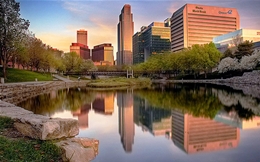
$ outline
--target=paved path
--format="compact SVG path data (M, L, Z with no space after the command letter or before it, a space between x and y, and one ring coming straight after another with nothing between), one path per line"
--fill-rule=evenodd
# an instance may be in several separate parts
M67 82L74 82L72 80L62 77L58 75L54 75L52 76L62 81Z

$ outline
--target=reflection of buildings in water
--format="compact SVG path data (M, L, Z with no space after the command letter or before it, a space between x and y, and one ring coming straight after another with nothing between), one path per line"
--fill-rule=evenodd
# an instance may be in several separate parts
M76 111L74 111L72 112L73 116L78 116L78 120L79 126L80 129L84 129L88 128L88 115L90 108L91 110L91 106L90 104L86 104L82 106L81 107L81 108Z
M57 96L57 91L53 90L50 92L50 99L55 99Z
M119 133L121 137L121 141L126 152L131 152L132 150L132 146L134 142L134 125L133 98L133 94L131 93L126 93L118 92L117 95L118 114L119 116Z
M219 111L217 115L215 116L214 120L224 123L228 125L242 129L260 128L260 118L259 116L255 116L251 119L245 120L247 119L240 119L237 113L232 111L228 113L229 112L223 111Z
M107 115L112 115L112 114L114 111L114 93L110 93L110 94L105 93L103 94L101 93L97 95L96 98L92 104L92 106L95 112L101 113Z
M148 131L155 136L165 135L168 136L171 131L171 111L154 107L148 104L148 102L144 99L139 99L136 96L134 101L140 104L140 106L138 110L139 111L138 115L139 123L138 125L141 125L144 131ZM136 106L138 106L138 104L133 104Z
M188 114L184 114L176 110L172 110L172 139L175 145L177 146L189 154L189 153L193 153L218 150L234 148L238 146L240 134L239 129L230 126L210 119L199 117L194 117Z

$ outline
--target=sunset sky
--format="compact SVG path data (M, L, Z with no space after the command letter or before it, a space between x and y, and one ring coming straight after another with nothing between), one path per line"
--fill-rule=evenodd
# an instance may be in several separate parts
M156 21L163 22L166 18L171 17L172 13L187 3L217 6L224 7L237 8L240 15L240 24L241 28L260 29L260 0L192 0L188 1L184 0L171 0L173 1L165 0L130 0L132 1L118 0L111 1L109 0L16 0L20 3L21 17L30 21L30 30L34 33L36 37L41 39L45 43L53 47L64 51L65 52L69 52L69 47L72 42L76 42L76 31L80 29L84 29L88 31L88 45L91 49L96 45L104 43L111 43L114 47L114 54L117 50L117 26L119 19L118 17L124 4L131 4L134 23L134 32L140 31L141 26L149 25L151 22Z

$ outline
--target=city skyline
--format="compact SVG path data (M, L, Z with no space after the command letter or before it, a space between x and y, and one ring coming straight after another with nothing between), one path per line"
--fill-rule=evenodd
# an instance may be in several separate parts
M117 30L118 16L122 8L126 4L130 4L132 9L134 25L134 33L140 30L141 27L155 21L159 21L160 22L172 16L173 12L187 3L208 5L224 7L237 8L240 16L240 27L243 28L256 29L260 24L259 16L260 12L258 9L260 5L256 0L247 1L241 0L235 2L229 1L223 1L219 2L213 1L202 1L198 0L186 1L181 0L172 2L168 1L143 1L130 1L130 2L121 0L115 1L91 1L87 0L73 1L58 1L40 0L36 1L24 0L17 0L20 1L21 17L30 21L30 30L40 39L45 43L55 48L68 52L71 42L76 42L75 32L78 30L83 29L88 31L88 36L89 48L93 48L94 45L105 43L111 43L117 50ZM116 50L114 50L114 55L115 57Z

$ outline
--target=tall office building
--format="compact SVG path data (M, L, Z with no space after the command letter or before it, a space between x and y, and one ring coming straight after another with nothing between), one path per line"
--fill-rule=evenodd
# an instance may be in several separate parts
M186 4L175 12L173 14L171 18L171 49L173 52L181 50L184 48L190 47L195 44L205 44L211 42L214 37L234 31L240 29L240 18L238 13L235 8L229 8L210 6L201 5L193 4Z
M136 64L141 63L145 61L152 55L156 54L160 54L171 50L171 32L169 24L170 19L166 19L165 22L152 22L149 26L145 26L141 27L141 31L136 33L133 37L133 64Z
M117 30L118 36L117 34L118 42L117 61L117 65L132 65L133 61L132 46L132 37L134 32L134 28L133 15L131 12L131 6L128 4L127 4L122 8L121 13L119 16L119 22L117 26Z
M114 65L113 47L110 43L103 43L105 44L101 44L93 47L95 48L93 49L92 50L92 59L95 65Z
M70 46L70 52L74 52L83 59L90 59L90 50L87 45L87 31L82 29L77 31L77 43L72 43Z
M77 33L77 43L79 43L87 46L87 42L88 44L87 39L87 31L82 29L80 30L78 30Z
M213 151L227 149L235 148L239 145L240 133L238 128L227 125L221 122L214 121L214 120L201 117L195 117L191 115L187 114L183 114L182 112L176 110L172 110L172 139L175 145L177 146L188 154L209 151Z

